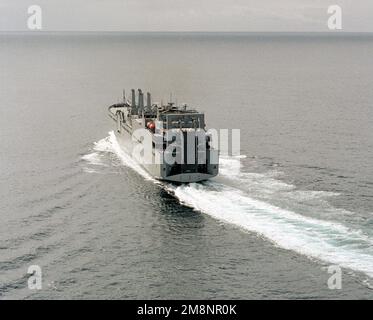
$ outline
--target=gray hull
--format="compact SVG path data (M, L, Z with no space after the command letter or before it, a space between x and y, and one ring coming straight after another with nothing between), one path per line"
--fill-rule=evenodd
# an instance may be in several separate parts
M210 179L218 174L218 165L210 165L208 173L198 172L187 172L172 174L172 166L165 164L147 164L138 162L151 176L158 180L168 181L176 183L185 183L198 182ZM139 142L133 141L132 136L123 126L121 131L115 130L115 134L118 142L120 146L126 153L131 154L134 148Z

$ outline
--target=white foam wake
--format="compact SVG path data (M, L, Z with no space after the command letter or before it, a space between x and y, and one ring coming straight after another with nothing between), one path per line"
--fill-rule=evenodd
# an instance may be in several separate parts
M146 179L151 181L158 182L145 170L127 153L121 148L117 140L113 131L110 131L108 137L99 141L94 143L94 150L98 152L106 152L113 153L118 156L122 163L128 167L134 170Z
M88 154L81 157L81 158L87 162L92 165L101 166L106 166L104 162L103 163L102 158L99 153L95 152Z
M247 191L251 188L242 190L234 184L224 183L229 179L255 185L251 187L258 189L263 181L254 173L240 173L240 159L234 158L222 158L221 163L220 178L200 184L195 183L178 186L167 184L160 184L164 189L171 192L184 204L218 219L238 226L244 229L261 235L283 248L290 250L334 264L362 272L373 278L373 239L358 230L352 230L341 224L308 217L290 210L286 210L254 198ZM95 144L95 150L115 153L121 160L123 164L135 170L145 178L156 182L142 167L120 148L113 132L110 132L108 137ZM264 178L267 183L263 191L293 190L295 187L274 179L272 172ZM321 192L312 192L311 197L320 196Z
M279 208L262 201L251 198L238 189L212 182L204 185L198 184L193 184L177 187L174 192L177 197L185 204L210 215L220 220L237 225L249 231L255 232L269 239L279 246L303 254L345 267L363 272L373 278L373 240L359 231L352 230L340 224L307 217L297 213Z

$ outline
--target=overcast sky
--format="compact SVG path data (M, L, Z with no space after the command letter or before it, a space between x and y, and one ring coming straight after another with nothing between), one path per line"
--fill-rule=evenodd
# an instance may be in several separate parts
M40 5L43 11L43 30L48 31L211 31L329 31L327 27L327 9L329 5L339 4L343 10L343 31L373 32L373 0L0 0L0 31L12 31L27 30L27 7L34 4Z

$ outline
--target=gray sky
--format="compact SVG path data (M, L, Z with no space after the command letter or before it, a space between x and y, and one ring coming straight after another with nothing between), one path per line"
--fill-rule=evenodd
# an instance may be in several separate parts
M337 4L343 8L343 31L373 32L373 0L1 0L0 7L0 31L10 31L27 30L27 7L34 4L40 5L43 11L43 30L48 31L192 31L328 31L327 26L328 15L327 6Z

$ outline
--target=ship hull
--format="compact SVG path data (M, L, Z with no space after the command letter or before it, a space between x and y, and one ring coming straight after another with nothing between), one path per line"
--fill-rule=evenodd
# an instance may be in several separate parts
M162 164L152 163L148 164L137 161L140 166L155 179L163 181L168 181L174 183L188 183L204 181L209 179L217 175L218 171L218 165L209 165L212 167L207 169L212 173L198 172L186 172L174 174L170 174L171 169L172 165L170 165L163 163ZM122 124L121 131L115 130L115 135L117 139L119 146L128 154L132 156L133 151L136 145L140 144L141 142L135 140L132 136L131 132Z

